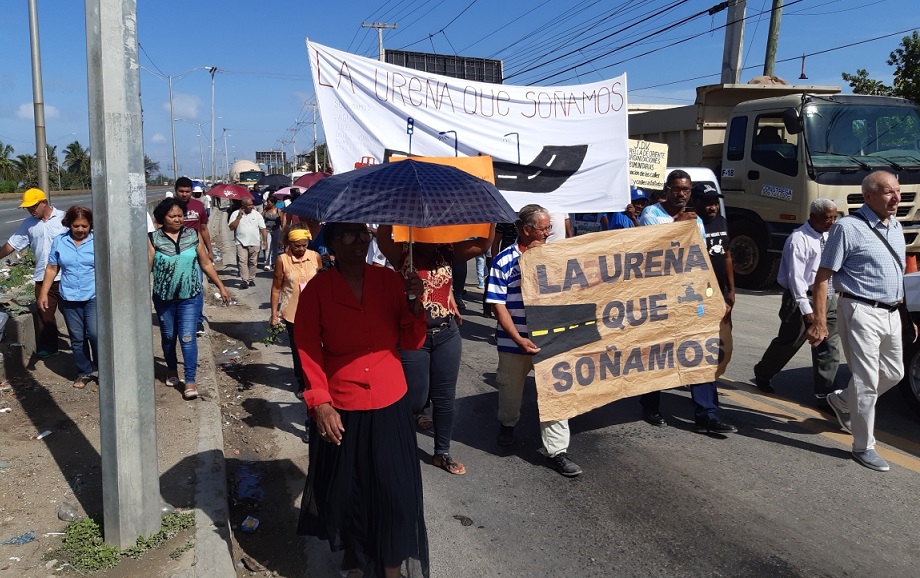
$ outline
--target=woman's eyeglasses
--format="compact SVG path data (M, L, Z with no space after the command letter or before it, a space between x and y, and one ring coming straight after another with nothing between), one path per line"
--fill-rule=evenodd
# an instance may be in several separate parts
M335 239L340 241L343 245L352 245L358 238L362 242L369 243L374 234L367 230L352 230L350 231L345 231L334 235Z

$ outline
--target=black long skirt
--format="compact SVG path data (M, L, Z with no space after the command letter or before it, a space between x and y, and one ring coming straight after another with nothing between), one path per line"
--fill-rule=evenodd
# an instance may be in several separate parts
M332 551L353 550L365 578L380 578L385 567L402 566L404 576L411 578L427 578L429 574L428 540L424 520L422 485L415 430L409 399L404 395L398 402L382 409L363 411L339 411L345 431L340 447L324 441L317 435L311 435L309 468L302 503L297 533L328 540Z

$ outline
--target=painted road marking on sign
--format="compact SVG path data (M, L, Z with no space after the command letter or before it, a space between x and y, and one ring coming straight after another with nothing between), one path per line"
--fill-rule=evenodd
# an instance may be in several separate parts
M843 446L849 451L852 445L852 436L840 430L833 417L814 408L785 399L773 394L764 394L751 385L723 378L719 379L720 385L729 385L729 388L720 388L720 395L737 404L786 422L797 425L811 432L818 434ZM905 468L916 473L920 473L920 443L876 429L875 436L879 444L875 447L879 454L889 462Z
M576 329L581 326L588 326L595 325L597 321L591 320L593 321L588 321L582 324L577 324L549 329L533 330L535 331L530 332L530 336L538 337L548 335L550 332L555 333L561 333L567 330L567 329L572 330Z

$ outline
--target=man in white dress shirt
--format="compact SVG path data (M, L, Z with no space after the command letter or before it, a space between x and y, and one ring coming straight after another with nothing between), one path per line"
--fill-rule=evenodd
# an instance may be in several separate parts
M838 212L836 204L830 199L819 198L811 203L808 221L792 233L785 242L777 282L785 289L779 313L781 323L778 333L754 368L756 386L763 392L773 393L772 379L798 351L805 342L807 328L814 323L814 311L812 289L829 229L836 221ZM830 286L828 292L826 321L830 337L812 350L814 396L818 400L822 400L837 388L834 386L840 358L840 339L837 333L837 298Z

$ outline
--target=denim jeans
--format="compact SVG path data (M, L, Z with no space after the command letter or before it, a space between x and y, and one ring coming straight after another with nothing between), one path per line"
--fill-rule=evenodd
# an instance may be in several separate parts
M163 351L167 367L171 371L177 371L178 363L176 344L178 339L182 350L184 368L185 384L195 383L197 366L197 320L203 302L202 292L196 296L185 300L165 301L153 296L153 304L158 317Z
M74 301L60 300L58 304L66 323L71 342L73 357L78 373L78 377L88 376L94 373L94 367L98 365L97 324L95 298L85 301Z
M483 285L485 281L486 277L486 255L482 254L475 257L475 262L477 274L477 279L478 285Z
M432 418L434 425L434 454L449 453L454 419L454 403L461 356L462 340L458 327L452 317L449 326L437 332L429 332L423 345L419 350L400 350L401 359L408 386L408 394L414 414L423 410L429 398L432 406Z

